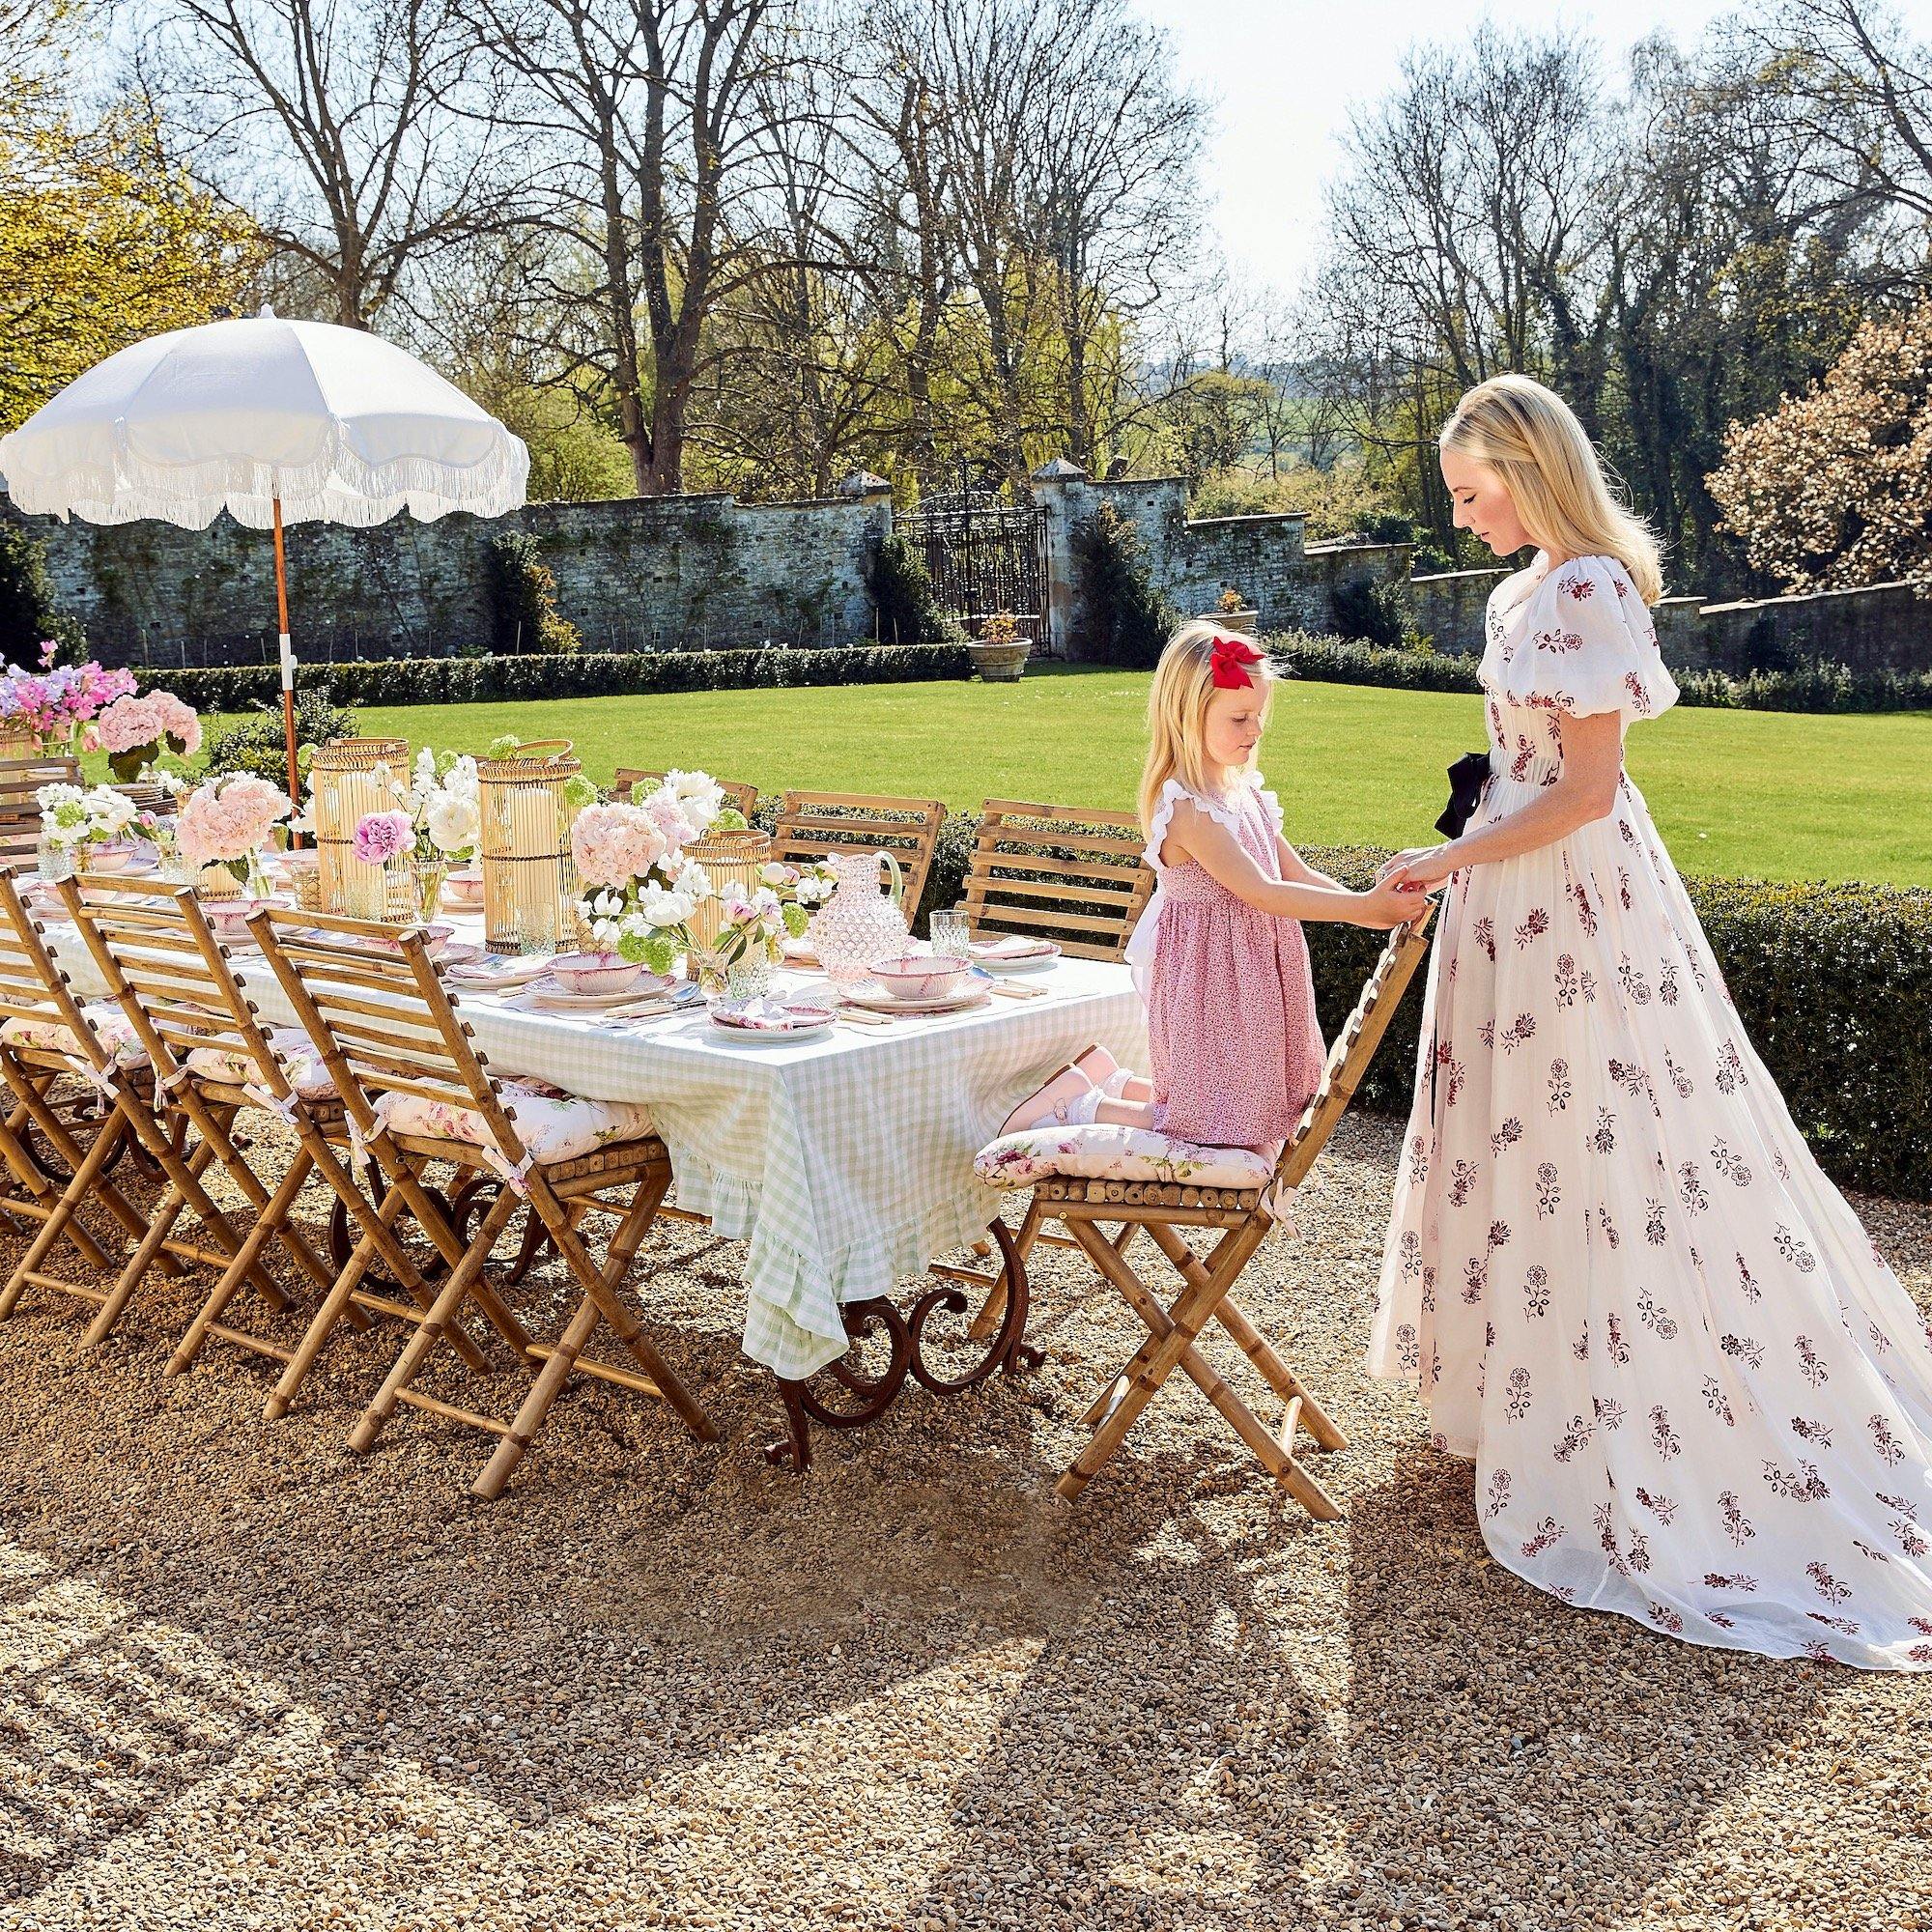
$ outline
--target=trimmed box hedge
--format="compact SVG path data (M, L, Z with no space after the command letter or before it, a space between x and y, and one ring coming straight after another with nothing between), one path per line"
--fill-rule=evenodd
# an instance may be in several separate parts
M626 653L556 653L368 661L305 666L300 674L303 684L326 684L337 703L376 705L443 704L736 689L874 684L968 678L973 667L961 643L786 649ZM143 670L140 688L166 688L203 712L238 712L279 696L279 672L273 666Z
M1692 877L1685 882L1747 1034L1824 1168L1841 1184L1914 1201L1932 1197L1932 889L1781 884ZM1330 1038L1351 1009L1385 941L1381 934L1350 925L1315 923L1306 926L1319 1015ZM1412 982L1358 1094L1358 1103L1379 1113L1406 1115L1411 1092L1426 969ZM932 907L952 905L962 895L976 830L974 817L960 813L947 820L921 910L921 930ZM1308 862L1352 887L1366 887L1387 853L1375 848L1306 848Z
M1740 678L1717 669L1674 673L1686 706L1823 713L1867 713L1932 708L1932 671L1853 670L1837 663L1814 661L1787 670L1760 670ZM1294 676L1318 682L1473 695L1480 692L1475 656L1375 645L1303 633L1283 633L1263 639L1277 665Z

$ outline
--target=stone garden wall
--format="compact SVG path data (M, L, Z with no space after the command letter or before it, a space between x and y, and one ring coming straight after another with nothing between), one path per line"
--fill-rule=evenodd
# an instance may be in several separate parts
M1932 669L1932 598L1920 597L1906 583L1716 605L1694 596L1667 597L1655 611L1660 642L1666 664L1685 670L1719 669L1737 676L1822 658L1858 671ZM1409 597L1415 625L1440 651L1481 654L1485 613L1490 590L1509 573L1502 570L1480 570L1410 579Z
M798 504L745 505L726 496L534 505L499 521L458 515L422 525L405 515L370 530L317 524L291 526L286 539L293 632L303 659L455 656L491 648L496 584L489 538L506 526L533 533L557 582L558 605L591 650L684 649L771 642L811 645L869 641L873 621L863 571L867 545L891 526L890 498L871 494ZM270 538L223 519L202 532L150 521L111 526L29 519L43 543L58 597L106 662L232 663L272 656L275 623Z
M619 652L775 644L811 646L870 641L875 625L864 576L868 549L892 527L893 502L881 479L859 474L836 499L766 506L717 495L532 506L496 523L456 515L426 526L402 517L371 530L304 524L287 534L293 629L303 659L452 657L492 649L497 591L489 538L502 527L532 533L556 580L559 606L590 650ZM1046 512L1048 635L1055 655L1071 652L1077 593L1069 546L1073 527L1106 502L1132 521L1146 539L1152 578L1183 613L1209 612L1229 587L1258 608L1263 630L1332 631L1337 591L1365 580L1406 584L1413 622L1442 652L1480 653L1487 595L1506 572L1484 570L1408 578L1406 545L1309 545L1299 514L1189 520L1183 478L1097 480L1063 458L1035 473L1033 495ZM229 664L270 661L274 627L270 540L223 519L204 532L151 522L106 527L34 518L62 607L83 622L93 648L108 663ZM1675 596L1658 608L1659 638L1672 667L1744 673L1821 657L1860 670L1932 668L1932 603L1902 583L1726 605Z

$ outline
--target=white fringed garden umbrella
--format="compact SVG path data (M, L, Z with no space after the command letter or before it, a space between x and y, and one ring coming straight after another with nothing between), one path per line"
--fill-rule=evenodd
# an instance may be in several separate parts
M297 787L293 655L287 602L282 526L314 520L370 526L405 509L421 522L457 510L498 516L524 503L529 458L525 443L442 378L398 348L359 329L276 318L267 307L259 315L174 331L129 346L77 379L0 442L0 475L20 510L107 524L153 518L198 529L225 509L243 526L273 530L285 727L292 797Z

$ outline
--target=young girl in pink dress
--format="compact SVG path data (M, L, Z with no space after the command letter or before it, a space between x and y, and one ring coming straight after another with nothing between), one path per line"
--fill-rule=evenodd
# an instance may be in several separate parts
M1059 1071L1009 1118L1001 1133L1095 1122L1141 1127L1194 1145L1272 1150L1288 1138L1320 1082L1324 1058L1301 921L1329 919L1387 929L1414 914L1416 898L1388 886L1354 893L1308 866L1282 835L1282 810L1254 766L1273 682L1267 659L1250 641L1198 621L1184 626L1167 644L1153 676L1149 707L1151 741L1140 791L1140 814L1157 888L1126 950L1148 1011L1151 1078L1130 1074L1095 1045Z

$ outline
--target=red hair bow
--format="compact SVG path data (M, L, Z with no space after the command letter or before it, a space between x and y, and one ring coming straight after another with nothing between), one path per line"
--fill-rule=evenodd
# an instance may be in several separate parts
M1245 667L1264 663L1264 654L1251 642L1240 637L1224 637L1216 635L1213 639L1210 658L1212 682L1216 688L1233 689L1252 686L1254 681Z

